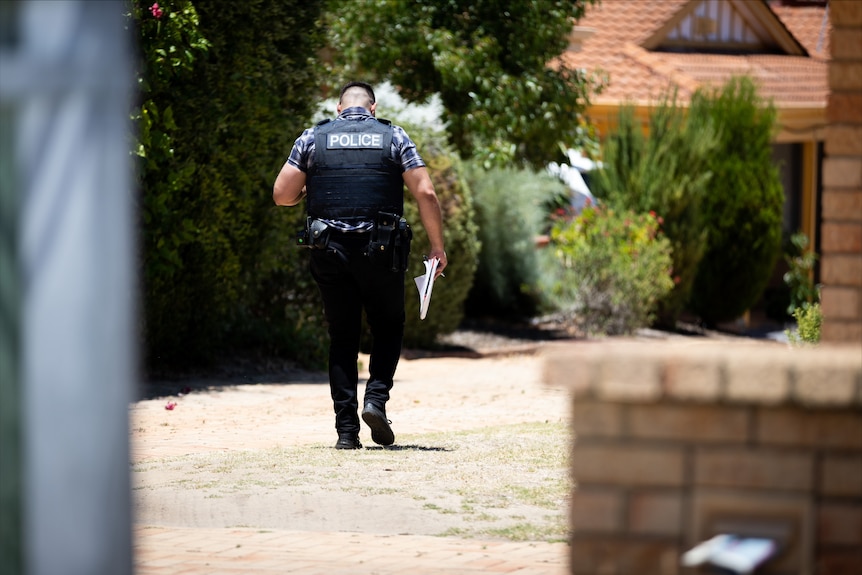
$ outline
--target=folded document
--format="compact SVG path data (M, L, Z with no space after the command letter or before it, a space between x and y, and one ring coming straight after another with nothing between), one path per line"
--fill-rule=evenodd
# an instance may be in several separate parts
M420 303L420 319L425 319L430 302L436 272L439 262L437 258L423 261L427 272L414 278L419 293Z

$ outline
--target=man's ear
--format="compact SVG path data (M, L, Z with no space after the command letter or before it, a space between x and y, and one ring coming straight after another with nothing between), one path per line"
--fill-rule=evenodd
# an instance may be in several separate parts
M337 105L337 115L341 113L342 109L342 106L340 100Z
M370 111L372 116L375 116L376 108L376 102L371 104Z

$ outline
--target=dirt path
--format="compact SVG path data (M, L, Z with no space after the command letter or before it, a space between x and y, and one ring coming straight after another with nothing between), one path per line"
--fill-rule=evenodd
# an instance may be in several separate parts
M177 390L188 385L192 390L185 395L156 397L135 402L130 411L133 483L137 524L201 527L247 527L426 535L460 535L535 540L560 538L565 531L565 510L569 484L566 472L568 399L564 391L546 388L541 382L541 356L520 354L479 359L436 357L401 361L387 411L396 435L396 447L387 450L375 446L364 426L360 438L367 449L344 453L331 448L336 439L328 387L322 374L297 372L284 378L241 385L201 381L177 384Z

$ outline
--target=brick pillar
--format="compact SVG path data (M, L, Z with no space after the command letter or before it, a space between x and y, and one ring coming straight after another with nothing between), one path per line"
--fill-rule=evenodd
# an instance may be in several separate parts
M823 284L821 296L823 314L822 339L826 342L862 342L862 3L857 0L831 0L829 6L832 30L829 72L830 95L827 110L829 125L826 135L823 174L821 265L821 277Z

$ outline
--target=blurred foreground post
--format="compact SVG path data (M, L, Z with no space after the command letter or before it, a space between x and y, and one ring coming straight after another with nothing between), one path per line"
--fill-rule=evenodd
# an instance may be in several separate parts
M0 159L2 232L0 236L0 357L2 365L0 444L2 463L0 572L38 575L122 575L132 571L127 407L132 397L135 372L132 196L128 147L131 80L130 42L121 1L1 1L3 22L0 26Z

